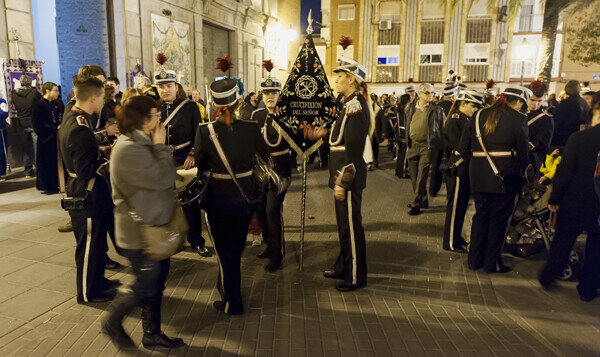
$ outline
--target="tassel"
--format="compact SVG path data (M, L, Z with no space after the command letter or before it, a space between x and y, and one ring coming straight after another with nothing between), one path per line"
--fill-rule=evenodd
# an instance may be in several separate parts
M212 121L215 121L216 117L217 119L221 113L221 111L222 107L218 107L217 111L213 114L212 119Z
M498 99L498 104L500 105L502 113L503 112L505 112L505 110L507 102L507 97L503 92Z
M226 118L225 123L229 128L231 125L231 116L230 107L225 107L226 114Z

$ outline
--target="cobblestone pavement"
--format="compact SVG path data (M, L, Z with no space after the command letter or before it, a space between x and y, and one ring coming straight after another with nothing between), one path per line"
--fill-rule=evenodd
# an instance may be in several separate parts
M332 193L326 186L326 171L313 169L308 173L307 218L304 272L298 272L297 251L299 236L300 177L296 175L285 203L287 250L284 269L274 273L264 273L264 262L255 257L263 247L247 247L243 261L243 292L246 308L245 316L229 317L211 308L218 295L215 288L217 271L216 258L201 258L189 250L173 257L163 305L163 326L167 334L182 337L188 345L171 351L160 349L149 351L141 347L141 325L138 313L126 318L125 327L140 346L134 355L219 356L438 356L573 355L596 356L600 354L600 302L580 303L573 282L562 282L556 292L548 293L539 288L535 277L546 256L543 252L529 259L505 258L515 271L500 276L466 270L466 255L446 252L441 249L445 198L443 194L433 199L426 213L416 217L408 216L406 205L411 199L410 182L394 178L391 158L384 153L387 163L369 174L368 187L363 196L363 214L367 240L369 272L368 288L344 294L335 291L332 280L322 279L321 272L337 257L338 247ZM72 233L57 233L57 226L66 222L67 216L59 207L59 197L41 195L35 190L33 181L20 178L0 184L0 356L97 356L127 355L131 351L118 351L100 331L100 323L111 303L88 306L78 305L75 300L74 238ZM130 268L106 272L127 284L132 281ZM117 256L111 248L111 257L127 265L126 260Z

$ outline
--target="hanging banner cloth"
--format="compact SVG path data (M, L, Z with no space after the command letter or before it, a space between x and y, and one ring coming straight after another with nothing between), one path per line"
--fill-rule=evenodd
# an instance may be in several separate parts
M330 127L335 119L336 109L332 90L318 55L311 34L305 37L304 43L282 90L274 115L275 124L281 128L280 132L293 149L301 156L308 156L318 149L322 143L322 139L315 142L309 140L306 136L306 126L311 125L315 127Z

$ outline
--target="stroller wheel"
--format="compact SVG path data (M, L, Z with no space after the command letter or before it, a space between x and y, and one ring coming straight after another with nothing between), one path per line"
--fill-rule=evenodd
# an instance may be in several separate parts
M568 280L572 278L573 276L573 270L571 266L572 265L567 264L567 265L562 271L560 276L558 276L558 279L563 280Z
M581 253L576 250L572 250L569 255L569 264L572 266L574 266L580 263L581 259L582 258Z

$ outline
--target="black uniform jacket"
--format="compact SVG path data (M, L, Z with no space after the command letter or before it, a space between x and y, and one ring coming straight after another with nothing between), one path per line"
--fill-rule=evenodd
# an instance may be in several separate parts
M451 108L454 103L450 100L443 100L438 103L438 105L443 109L445 116L448 116L449 113Z
M533 149L530 150L530 154L535 161L536 159L536 167L540 167L549 151L554 131L554 123L552 115L541 108L533 112L529 112L527 116L529 132L529 142L533 145Z
M427 129L427 144L430 149L436 149L441 150L445 149L443 135L443 125L445 118L443 109L438 105L432 103L428 104ZM408 147L412 147L412 142L410 138L410 126L413 115L416 109L417 98L416 100L405 108L405 118L406 138Z
M462 157L458 153L458 149L463 130L471 119L461 112L453 114L447 118L444 124L444 140L446 147L446 162L448 167L450 167L456 163ZM468 170L470 158L463 158L463 162L457 165L457 176L468 179L469 175Z
M578 131L581 124L585 124L589 118L588 115L589 107L584 99L578 95L572 95L560 102L553 112L555 128L551 146L559 147L563 147L571 134Z
M64 115L59 131L59 142L60 150L64 164L69 172L77 175L76 179L69 176L66 189L67 197L84 197L89 183L93 178L94 182L89 198L89 215L107 214L112 212L112 200L108 180L108 175L103 175L98 172L102 165L108 165L107 161L101 157L98 143L91 128L91 115L82 111L74 106L69 112Z
M489 108L481 110L479 122L482 138L488 152L497 151L513 151L517 156L505 157L492 157L505 183L506 193L517 193L522 189L523 181L521 173L526 169L529 163L528 154L528 132L524 115L508 106L500 116L494 133L487 134L484 125L491 112ZM476 113L464 128L458 150L461 156L466 159L471 159L469 167L470 179L472 192L479 193L503 193L501 181L495 175L486 157L472 157L472 152L483 152L476 135L475 121Z
M57 122L58 118L55 118L55 113L50 102L42 97L40 97L34 101L31 108L32 120L32 124L34 131L38 137L38 141L45 144L53 140L56 144L56 136L58 123Z
M366 165L363 156L367 135L369 134L370 118L370 114L367 103L362 95L358 94L349 98L346 102L343 110L339 112L339 115L332 128L329 141L331 148L328 164L330 173L329 185L330 189L334 187L334 179L337 172L350 163L354 164L356 172L354 179L350 186L350 190L362 189L366 187L366 180L367 176ZM345 147L345 151L335 151L335 146Z
M572 226L574 230L600 231L598 224L598 218L600 214L600 203L594 192L594 174L600 146L600 124L589 129L574 133L569 137L563 151L561 160L553 180L553 190L548 203L555 205L560 205L559 212L560 223L565 222Z
M399 110L397 106L393 106L388 105L378 112L376 119L376 130L378 130L377 125L380 125L379 131L389 137L394 137L394 131L396 128L398 121L398 112ZM388 110L390 112L388 115Z
M252 114L251 121L256 122L260 128L262 136L267 146L269 147L274 167L274 171L282 178L291 177L292 169L292 163L290 155L290 146L286 140L282 136L273 126L273 116L269 114L266 108L256 109Z
M176 114L174 118L166 125L167 133L166 144L174 148L173 156L177 166L182 166L188 155L193 155L194 141L196 130L202 119L197 103L193 101L187 101ZM176 99L174 102L169 104L161 102L159 109L161 113L161 122L165 122L168 117L179 105L184 99ZM176 149L179 145L184 147ZM182 146L187 143L189 145Z
M213 123L216 134L235 175L254 170L257 152L263 159L268 160L270 153L260 132L258 125L254 122L232 119L232 123L229 127L224 123L217 121ZM247 203L232 179L217 179L213 178L210 182L206 197L207 209L226 210L237 210L247 208ZM196 132L195 145L195 159L199 172L211 171L217 174L228 175L228 171L222 161L209 135L208 123L201 124ZM254 201L260 197L259 188L253 175L237 179L249 200Z

